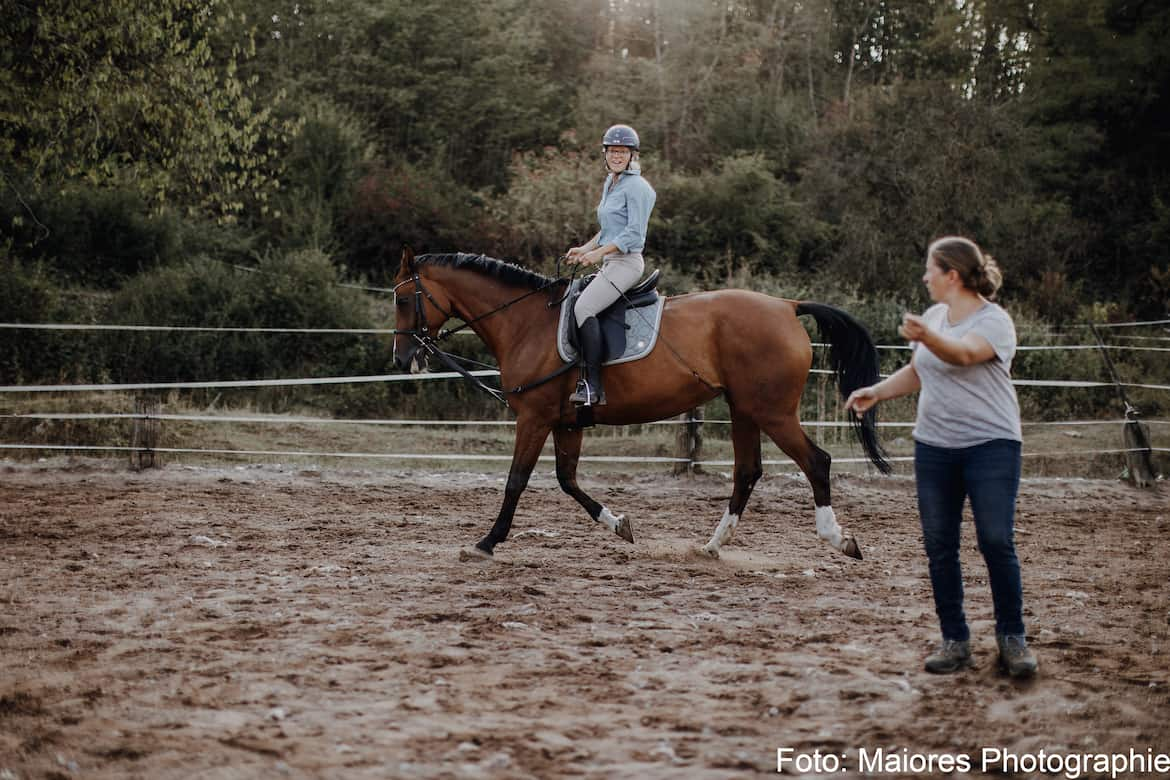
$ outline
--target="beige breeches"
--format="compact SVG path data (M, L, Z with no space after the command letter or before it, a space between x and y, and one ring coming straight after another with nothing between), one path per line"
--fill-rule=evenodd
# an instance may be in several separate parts
M631 288L641 277L644 270L644 261L641 253L633 252L625 254L614 253L606 256L600 271L577 299L574 309L574 315L578 326L589 317L598 315L608 306L618 300L622 293Z

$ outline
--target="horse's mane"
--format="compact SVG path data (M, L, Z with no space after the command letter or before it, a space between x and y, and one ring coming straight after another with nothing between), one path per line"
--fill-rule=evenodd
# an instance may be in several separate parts
M535 290L551 285L555 280L538 273L514 264L491 258L486 256L466 253L445 253L418 255L415 260L416 264L426 263L470 271L497 279L509 285L525 287Z

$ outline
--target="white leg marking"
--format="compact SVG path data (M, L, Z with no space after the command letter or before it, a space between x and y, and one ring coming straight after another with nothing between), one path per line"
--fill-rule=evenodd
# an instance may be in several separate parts
M619 524L624 516L616 516L607 508L603 506L597 520L611 530L616 533Z
M827 542L836 549L842 550L843 544L843 535L842 530L836 519L835 514L831 506L816 507L815 517L817 533L819 537Z
M732 514L726 509L724 514L709 542L703 548L704 552L717 558L720 547L732 538L739 519L739 515Z

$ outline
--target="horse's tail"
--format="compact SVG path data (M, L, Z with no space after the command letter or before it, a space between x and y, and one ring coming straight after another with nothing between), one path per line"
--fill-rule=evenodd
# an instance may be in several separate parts
M797 315L810 315L814 318L823 337L830 345L829 364L836 377L841 398L846 398L856 389L874 384L880 379L878 355L868 330L847 312L829 305L812 302L797 302L795 311ZM854 432L872 463L883 473L888 474L892 470L876 433L876 410L872 408L860 416L850 415Z

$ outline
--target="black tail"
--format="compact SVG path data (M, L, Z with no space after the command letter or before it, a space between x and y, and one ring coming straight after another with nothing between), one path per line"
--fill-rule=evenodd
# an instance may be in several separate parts
M830 345L829 364L837 379L838 388L842 398L846 398L856 389L874 384L880 379L878 356L869 332L860 322L844 311L829 305L811 302L799 302L795 307L798 315L810 315L814 318L823 337ZM876 410L872 408L861 416L851 415L854 432L870 460L884 474L890 473L891 468L876 433Z

